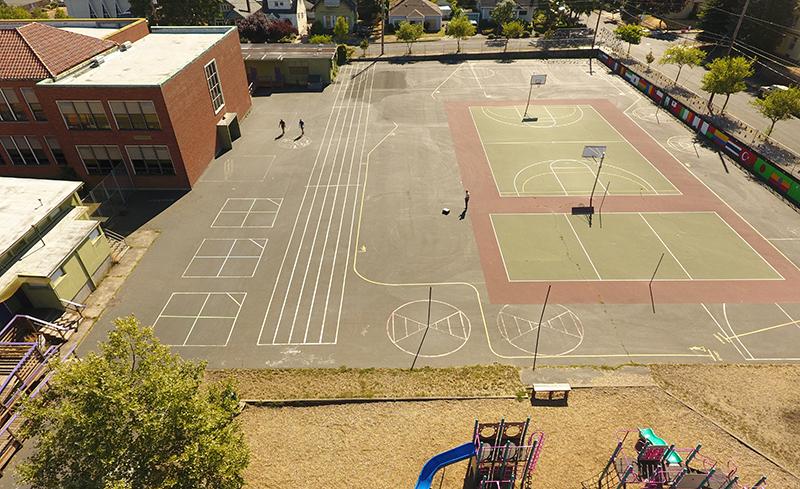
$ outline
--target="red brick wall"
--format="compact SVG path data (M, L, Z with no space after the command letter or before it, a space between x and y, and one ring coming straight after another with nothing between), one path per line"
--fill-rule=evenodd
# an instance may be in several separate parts
M228 112L237 112L240 122L250 110L251 102L245 70L239 42L238 32L234 28L225 37L169 81L163 86L164 98L186 168L189 184L193 185L216 155L217 149L216 123ZM215 58L226 105L215 115L203 67Z
M103 144L119 146L129 173L136 187L161 188L189 188L179 149L176 143L170 119L165 106L161 91L158 87L137 88L129 87L90 87L41 86L37 87L37 95L48 115L49 134L57 137L68 160L78 177L92 185L98 182L103 176L88 175L75 147L77 145ZM100 100L103 104L112 126L112 130L95 131L73 131L66 128L57 106L56 100ZM163 129L154 131L117 131L108 102L114 100L148 100L153 101ZM135 176L125 151L124 145L166 145L169 149L176 172L176 176Z
M123 28L106 38L108 40L114 41L121 44L126 41L135 42L149 34L149 27L146 19L138 19L137 21Z

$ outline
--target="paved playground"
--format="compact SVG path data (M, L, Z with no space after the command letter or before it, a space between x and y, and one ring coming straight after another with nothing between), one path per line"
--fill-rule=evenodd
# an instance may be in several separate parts
M254 98L253 110L242 125L243 137L207 169L197 187L145 224L162 232L83 345L85 351L105 336L113 317L134 313L180 354L209 361L210 367L408 366L420 348L419 365L460 365L497 362L529 365L538 332L540 363L601 364L668 362L800 361L800 231L796 212L729 162L694 140L691 133L596 61L591 76L586 60L443 63L356 63L341 68L337 82L321 93L293 93ZM547 85L534 87L528 104L530 74L547 74ZM582 157L586 145L605 146L605 157ZM591 194L594 217L572 215L572 207L588 205ZM551 291L540 329L539 320L548 286ZM281 117L289 123L286 136L278 137ZM307 123L304 136L295 125L301 117ZM463 205L465 188L472 194L468 209Z

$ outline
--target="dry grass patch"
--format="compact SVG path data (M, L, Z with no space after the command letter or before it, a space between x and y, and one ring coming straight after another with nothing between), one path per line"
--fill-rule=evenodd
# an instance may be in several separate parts
M757 448L769 454L796 474L800 474L800 459L793 441L800 438L800 365L659 365L651 368L654 378L664 388L729 429ZM800 487L798 480L793 487Z
M520 381L517 367L493 365L451 368L421 368L411 371L400 369L357 369L347 368L325 369L253 369L209 370L206 375L208 380L215 381L230 378L237 386L242 399L326 399L349 398L418 397L446 397L513 396L525 390Z
M247 408L240 417L252 450L251 463L246 473L247 486L251 488L272 488L283 487L316 488L392 489L413 487L422 465L433 455L469 440L474 420L497 421L501 418L516 422L531 415L533 429L546 432L541 460L533 480L534 488L579 488L581 482L597 475L615 446L617 431L624 428L652 427L660 436L679 447L690 447L702 442L704 455L720 460L723 466L731 459L739 466L740 481L752 484L763 474L768 475L771 487L800 488L800 482L745 447L718 428L665 394L660 388L621 388L602 388L574 391L570 397L570 407L531 407L529 403L505 400L448 401L404 403L382 403L294 408ZM446 468L443 489L461 489L466 466L464 462ZM441 472L436 477L434 487L439 487Z

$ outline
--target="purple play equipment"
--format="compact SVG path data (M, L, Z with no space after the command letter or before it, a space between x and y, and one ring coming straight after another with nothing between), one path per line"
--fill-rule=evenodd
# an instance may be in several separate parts
M521 489L530 485L530 481L541 453L544 436L542 432L529 432L530 417L524 422L507 422L503 419L498 423L481 423L476 420L473 431L472 441L437 455L427 462L420 473L415 489L430 489L435 473L446 466L466 459L470 459L465 478L464 489Z
M753 486L740 485L736 466L729 462L726 467L721 467L718 462L700 454L701 445L691 448L676 448L673 444L668 444L649 428L623 430L619 432L617 445L601 473L596 477L582 483L583 489L626 489L630 488L647 489L764 489L766 485L766 477L762 476Z

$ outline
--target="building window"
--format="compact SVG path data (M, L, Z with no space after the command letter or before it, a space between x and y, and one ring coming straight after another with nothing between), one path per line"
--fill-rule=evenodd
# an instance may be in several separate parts
M153 103L150 101L109 101L110 108L115 119L118 129L123 130L161 130L161 125Z
M110 130L111 128L109 121L101 101L58 101L57 103L67 128L73 130Z
M94 241L99 238L101 234L100 231L99 227L95 227L90 233L88 237L89 240Z
M49 163L43 148L41 141L38 137L28 136L1 136L0 142L10 157L13 165L26 166L44 165Z
M143 146L126 146L126 151L131 162L135 175L174 175L175 173L169 150L166 146Z
M205 73L207 80L208 86L212 101L212 103L215 113L218 113L224 105L224 99L218 74L215 60L213 60L205 66Z
M55 162L59 165L67 165L66 157L58 141L55 137L51 136L45 136L45 142L49 148Z
M63 268L64 267L59 267L51 274L49 278L50 278L51 282L55 283L55 282L66 274Z
M82 160L88 174L93 175L106 175L110 173L115 166L123 163L121 152L117 146L109 145L87 145L83 146L75 146Z
M24 107L14 89L10 88L2 88L0 91L0 120L5 121L25 121L27 118Z
M788 48L789 51L794 50L794 49L797 44L798 38L793 36L792 35Z
M29 88L20 88L21 92L31 111L36 121L47 121L47 118L37 97L33 89Z

